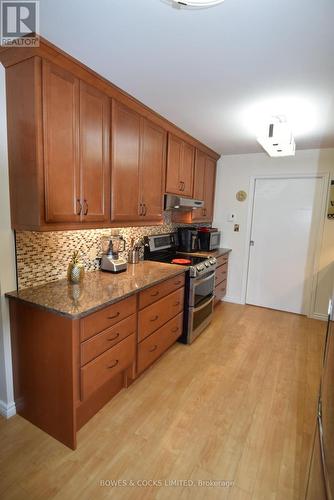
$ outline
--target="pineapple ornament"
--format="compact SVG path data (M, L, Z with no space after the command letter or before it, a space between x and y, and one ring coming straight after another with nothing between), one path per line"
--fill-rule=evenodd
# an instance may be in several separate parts
M68 281L72 283L78 283L82 281L84 276L84 265L79 259L79 251L74 251L70 262L68 266L67 275Z

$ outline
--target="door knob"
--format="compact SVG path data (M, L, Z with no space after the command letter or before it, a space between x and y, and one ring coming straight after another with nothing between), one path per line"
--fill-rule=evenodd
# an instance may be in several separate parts
M250 240L250 246L254 246L254 242L255 244L254 240Z

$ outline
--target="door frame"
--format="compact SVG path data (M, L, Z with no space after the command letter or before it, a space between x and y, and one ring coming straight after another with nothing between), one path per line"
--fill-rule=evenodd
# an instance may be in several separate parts
M323 236L330 184L330 172L320 172L318 173L296 173L256 175L250 177L249 188L249 199L246 229L246 237L243 264L242 268L243 270L241 296L241 303L246 305L247 288L249 272L250 256L250 241L252 229L256 181L258 179L291 179L296 178L303 179L308 178L321 180L321 197L320 218L316 237L316 241L311 258L313 274L312 281L309 286L308 291L309 296L307 300L306 315L318 319L324 319L317 317L320 315L314 315L317 281L318 266L323 238Z

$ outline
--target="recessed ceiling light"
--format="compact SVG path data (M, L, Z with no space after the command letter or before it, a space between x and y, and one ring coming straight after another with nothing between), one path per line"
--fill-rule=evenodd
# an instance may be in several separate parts
M181 7L199 7L197 8L209 7L223 3L224 0L171 0L174 5Z

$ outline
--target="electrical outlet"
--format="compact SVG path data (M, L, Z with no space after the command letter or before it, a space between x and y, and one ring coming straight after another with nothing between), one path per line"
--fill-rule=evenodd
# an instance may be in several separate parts
M234 232L239 232L239 224L234 224Z

